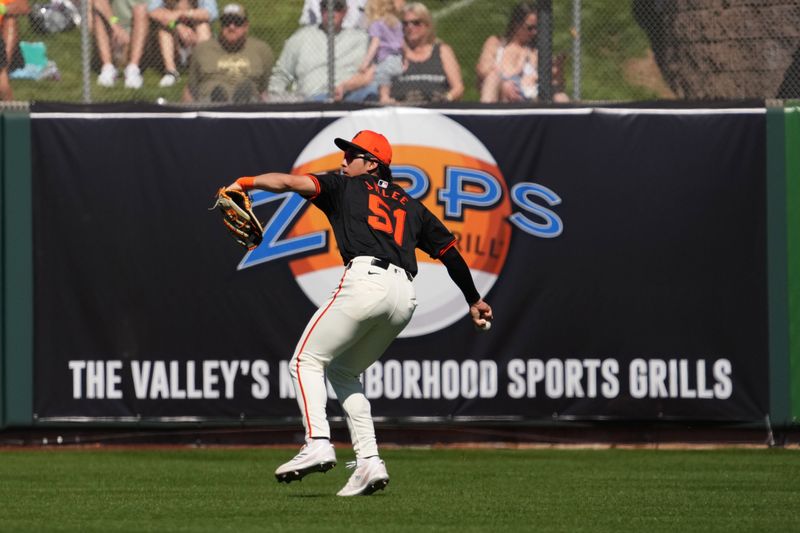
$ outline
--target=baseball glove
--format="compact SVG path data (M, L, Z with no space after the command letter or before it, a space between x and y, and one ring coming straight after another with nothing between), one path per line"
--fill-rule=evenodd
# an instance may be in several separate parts
M217 194L215 203L211 209L218 208L223 216L223 222L236 242L249 250L254 250L263 240L263 227L253 212L250 199L246 192L229 189L222 187Z

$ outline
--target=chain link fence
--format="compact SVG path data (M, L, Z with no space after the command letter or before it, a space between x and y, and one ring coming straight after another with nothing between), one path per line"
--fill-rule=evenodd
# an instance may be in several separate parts
M800 0L538 0L533 17L524 9L515 13L516 0L425 0L430 21L413 1L386 0L404 10L399 36L409 42L419 30L448 45L435 47L442 61L434 64L410 60L424 58L426 50L416 47L404 63L426 64L414 79L442 83L442 90L411 98L398 98L391 81L383 83L389 92L383 103L455 100L467 102L540 101L604 102L667 99L690 100L800 98ZM329 31L328 23L336 24L341 0L323 0L327 9L321 12L313 0L238 0L247 13L225 10L227 0L29 0L30 15L4 16L1 28L10 54L8 69L14 100L33 101L100 102L269 101L273 102L328 101L343 97L381 99L381 89L367 83L381 67L361 65L368 41L365 5L376 0L347 0L342 32ZM265 46L243 53L196 44L204 41L219 42L245 30L249 41L262 40ZM391 36L383 40L384 56L392 56ZM238 25L245 14L247 25Z

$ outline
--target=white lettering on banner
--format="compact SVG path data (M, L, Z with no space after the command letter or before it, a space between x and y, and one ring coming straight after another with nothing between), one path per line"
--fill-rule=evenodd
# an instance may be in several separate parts
M185 399L187 395L185 390L180 387L179 376L179 369L180 361L170 361L170 368L169 380L170 384L170 399Z
M198 388L195 383L196 370L195 365L195 361L187 361L186 364L187 390L187 399L202 399L203 395L202 390Z
M707 369L709 363L704 359L698 359L692 367L688 359L646 359L638 358L631 361L629 368L629 387L631 397L638 399L649 398L715 399L728 399L732 395L733 389L731 376L733 371L731 362L727 359L716 359L711 365L712 384L708 383Z
M617 359L534 359L512 359L507 365L508 384L507 393L513 399L544 397L552 399L567 398L616 398L621 393L619 375L620 367ZM692 364L688 359L650 359L636 358L629 363L628 394L635 399L658 398L705 399L727 400L733 394L732 365L728 359L718 359L711 362L700 358ZM706 371L711 366L711 383Z
M119 373L123 365L121 360L97 361L91 361L73 360L68 362L68 367L72 372L72 395L73 399L122 399L122 392L119 388L122 378Z
M513 399L534 398L543 390L546 398L598 398L598 369L601 377L599 392L603 398L615 398L619 393L619 382L618 378L619 364L615 359L569 359L563 360L553 358L545 361L540 359L513 359L507 364L508 383L507 394Z
M251 387L251 394L254 399L266 399L269 394L269 384L267 377L269 374L269 366L266 361L261 360L257 360L252 363L252 377L255 382Z
M234 398L236 380L241 377L250 377L253 381L250 390L253 399L265 399L269 394L269 362L259 359L254 361L242 360L204 360L198 365L196 361L133 360L128 363L129 374L125 374L123 361L117 360L100 361L92 360L68 360L68 367L72 374L72 399L109 399L114 400L123 398L122 380L130 380L135 398L140 400L174 399L172 400Z
M151 378L149 399L156 399L160 398L169 399L168 377L165 362L163 361L155 361L153 368L153 372Z
M616 398L623 394L635 399L676 399L727 400L733 395L733 365L729 359L691 359L675 358L635 358L628 365L627 383L620 383L620 362L612 358L587 358L511 359L506 366L506 394L510 399ZM102 400L122 400L124 390L131 391L137 400L162 400L235 399L238 379L241 391L248 391L252 399L261 400L270 397L270 365L265 359L251 360L209 360L197 361L133 360L127 363L120 360L69 360L67 366L71 373L73 399ZM374 362L361 376L367 398L442 400L497 398L500 383L497 362L493 360L390 360ZM279 361L277 391L279 399L295 399L295 394L288 361ZM336 398L330 383L326 383L328 398Z
M422 386L421 384L422 392L421 398L439 398L441 393L441 389L439 376L440 362L436 360L432 361L427 360L422 362ZM408 381L409 383L413 383L413 373ZM409 366L410 361L407 361L405 366Z
M466 360L461 362L453 360L439 361L389 360L385 362L379 361L370 366L363 375L365 394L369 399L385 398L390 399L445 399L452 400L458 398L495 398L498 390L497 362L490 360Z
M726 359L718 359L713 366L713 374L716 382L713 388L716 399L729 399L733 391L733 386L731 378L732 372L732 365L730 361Z
M211 360L205 360L203 363L202 376L203 374L203 394L206 399L219 399L219 391L215 388L219 380L219 376L214 372L219 366L219 361Z

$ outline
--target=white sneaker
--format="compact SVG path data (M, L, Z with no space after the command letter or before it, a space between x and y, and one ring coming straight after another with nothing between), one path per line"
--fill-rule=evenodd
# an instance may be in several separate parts
M274 472L278 482L290 483L291 481L300 480L308 474L316 472L326 472L331 469L336 465L336 459L334 447L328 439L313 439L302 447L300 451L293 459L282 465Z
M117 74L117 69L111 64L104 64L101 69L101 71L97 79L98 85L105 87L111 87L114 85Z
M143 84L143 78L141 74L139 66L131 63L125 68L124 73L125 78L124 85L126 88L135 89L140 89Z
M355 470L344 487L336 494L339 496L346 496L369 495L379 490L383 490L389 484L389 477L384 462L378 456L346 463L348 468L355 468Z
M171 87L175 85L180 76L178 72L171 71L166 73L161 79L159 83L159 87Z

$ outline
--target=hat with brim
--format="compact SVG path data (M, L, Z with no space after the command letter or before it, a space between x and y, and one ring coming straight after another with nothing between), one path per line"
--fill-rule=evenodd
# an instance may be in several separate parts
M220 18L240 18L246 21L248 18L246 10L241 4L235 3L230 3L225 5L220 14Z
M341 138L336 138L334 141L337 147L344 151L351 150L366 153L374 157L377 162L387 166L391 164L392 156L392 149L390 144L386 138L379 133L369 130L362 130L355 135L351 142Z

